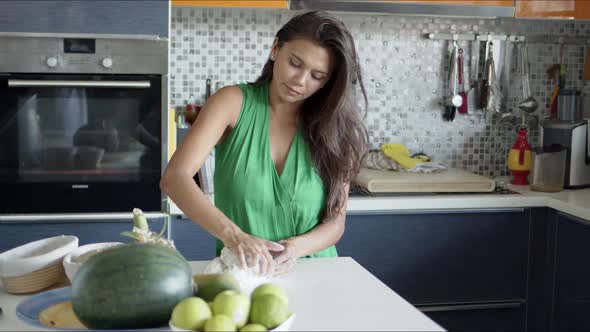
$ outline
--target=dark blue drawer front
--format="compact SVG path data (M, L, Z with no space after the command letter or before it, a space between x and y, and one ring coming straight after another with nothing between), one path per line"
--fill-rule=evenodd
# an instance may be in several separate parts
M210 260L215 258L215 238L202 228L187 218L177 218L173 217L171 224L171 237L174 241L177 250L188 260Z
M424 304L525 299L528 257L529 211L516 210L517 212L376 215L348 215L345 234L337 246L340 255L352 257L391 288L413 304Z
M20 223L0 223L0 252L2 252L33 241L61 235L73 235L78 237L80 245L99 242L122 242L127 243L132 240L119 234L124 231L131 231L133 227L132 220L119 220L95 222L82 221L70 222L52 222ZM163 225L163 218L160 219L150 218L150 228L154 231L159 231Z

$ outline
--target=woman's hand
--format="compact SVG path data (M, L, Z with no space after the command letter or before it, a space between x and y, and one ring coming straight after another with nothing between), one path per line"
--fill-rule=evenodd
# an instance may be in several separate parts
M231 240L224 242L224 245L234 252L238 256L242 269L258 265L260 268L260 273L264 275L273 271L274 270L275 262L270 252L281 252L285 249L283 245L250 235L244 232L241 232L237 235L232 237Z
M284 249L281 251L276 251L270 252L276 256L274 260L275 265L274 268L273 275L279 275L287 273L292 270L298 257L297 250L297 242L295 238L290 238L285 240L279 241L279 244L283 245Z

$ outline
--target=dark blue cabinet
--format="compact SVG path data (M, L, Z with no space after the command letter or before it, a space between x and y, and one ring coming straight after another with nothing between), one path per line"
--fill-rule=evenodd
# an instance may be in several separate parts
M520 300L525 299L526 291L528 255L529 210L517 209L503 211L483 212L479 211L439 213L355 215L348 216L345 234L337 246L340 255L352 257L400 295L415 305L457 302Z
M526 325L527 279L529 275L531 216L531 209L509 209L505 210L475 211L460 210L431 213L411 213L351 215L347 217L346 232L337 246L340 255L352 257L382 281L447 329L452 330L522 330ZM488 323L497 320L497 325Z
M37 240L50 237L62 235L73 235L78 237L80 245L99 242L131 242L130 238L121 236L120 233L124 231L131 231L133 227L133 223L131 218L127 219L99 220L46 221L24 222L0 222L0 252ZM150 228L155 231L159 231L163 225L164 217L160 218L150 218Z
M553 306L551 324L551 330L558 331L590 331L590 250L590 222L561 212L556 212L555 216L554 249L551 256L553 267L553 286L547 290L553 294Z
M458 305L440 306L431 308L423 309L423 312L440 325L450 331L526 331L526 303L516 302L509 302L507 303L477 304L473 305Z
M215 238L202 228L187 218L177 217L172 217L171 226L171 237L174 242L177 249L187 260L210 260L215 258Z

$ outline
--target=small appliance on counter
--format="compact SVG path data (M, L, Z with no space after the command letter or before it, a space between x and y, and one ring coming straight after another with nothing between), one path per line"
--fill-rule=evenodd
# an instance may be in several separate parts
M531 190L545 192L557 192L562 191L564 187L565 169L566 156L567 152L566 148L560 145L555 144L550 146L534 148L533 150L531 172Z
M554 144L559 144L565 147L567 151L566 155L564 187L572 189L579 188L590 187L590 137L588 119L584 119L580 121L546 120L541 121L541 133L543 146L550 146Z

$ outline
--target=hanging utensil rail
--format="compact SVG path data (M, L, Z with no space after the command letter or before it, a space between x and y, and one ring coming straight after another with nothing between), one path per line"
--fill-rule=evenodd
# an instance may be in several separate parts
M585 45L590 44L590 37L572 36L540 35L530 35L530 36L506 34L495 34L463 33L427 33L423 35L430 40L451 40L458 41L462 40L469 41L503 41L535 43L556 44L566 44Z

